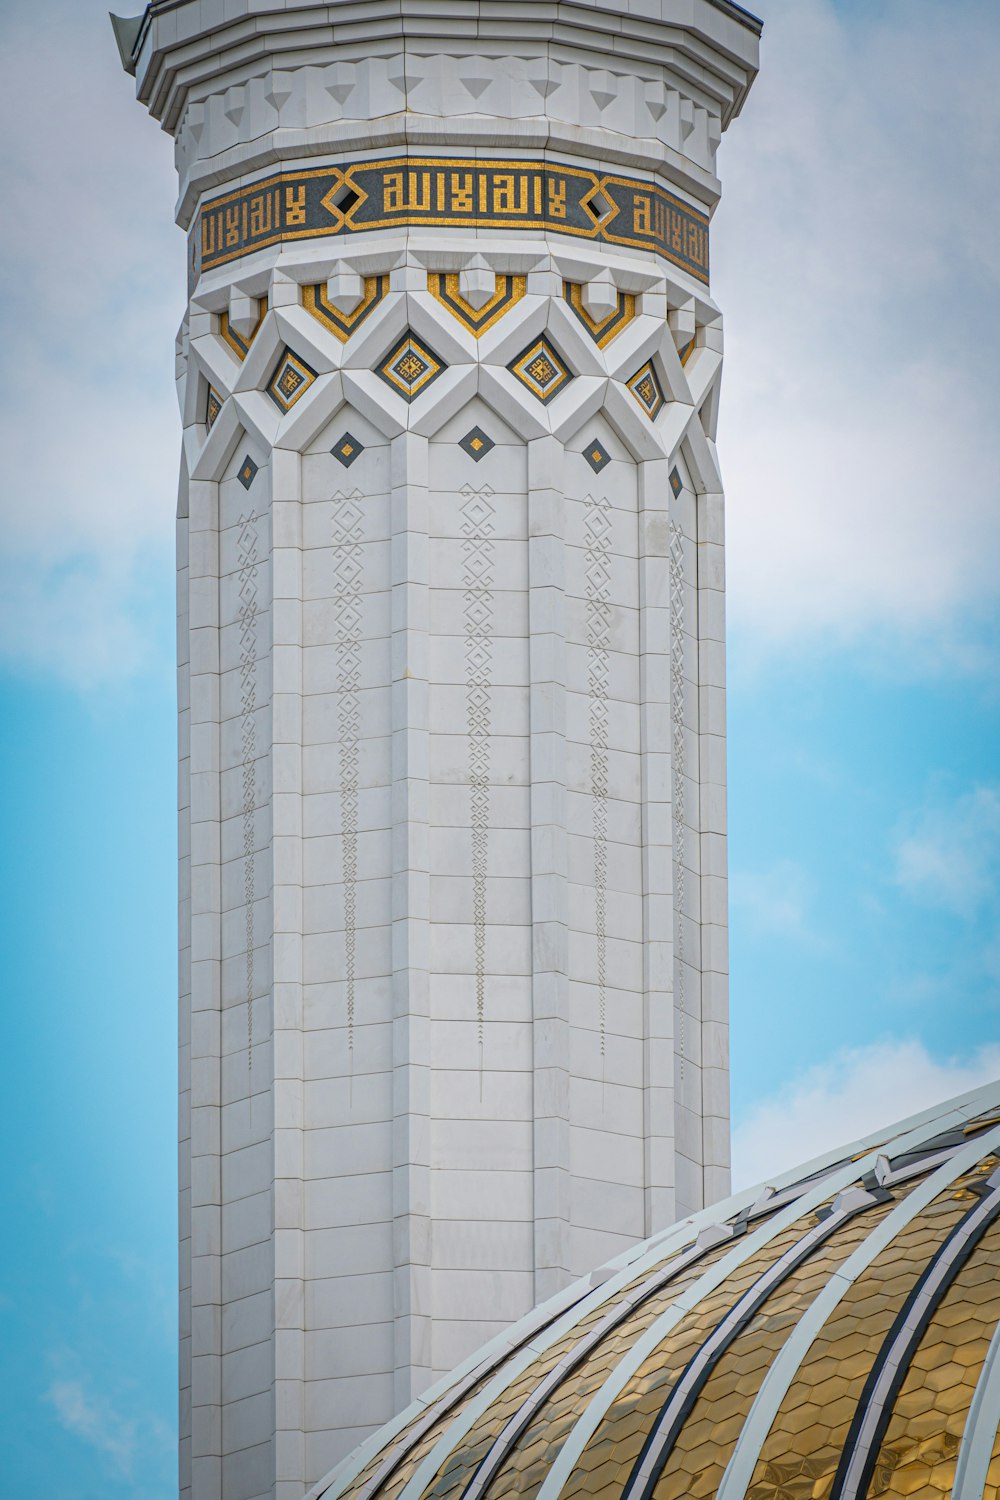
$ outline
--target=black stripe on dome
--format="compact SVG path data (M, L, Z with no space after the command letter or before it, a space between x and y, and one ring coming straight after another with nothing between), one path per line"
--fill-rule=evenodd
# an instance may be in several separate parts
M886 1192L869 1193L856 1188L843 1195L842 1207L834 1206L803 1238L798 1241L759 1277L703 1342L674 1384L648 1435L622 1492L621 1500L650 1500L679 1434L717 1363L775 1290L844 1224L858 1214L892 1197Z
M352 1500L370 1500L385 1485L405 1459L409 1456L431 1427L453 1410L473 1388L519 1353L530 1340L557 1321L589 1295L592 1288L588 1286L581 1290L580 1296L559 1306L555 1311L547 1314L540 1308L530 1320L525 1319L518 1343L505 1347L483 1361L448 1389L410 1426L404 1430L368 1480L356 1492L351 1488Z
M563 1382L603 1340L656 1293L682 1272L698 1262L719 1245L729 1244L747 1230L743 1219L732 1225L730 1235L702 1245L696 1244L689 1250L673 1258L611 1307L605 1317L560 1360L538 1384L506 1424L490 1448L462 1493L461 1500L476 1500L483 1494L507 1459L520 1437L536 1415Z
M838 1466L829 1500L857 1500L866 1495L901 1387L928 1326L948 1290L988 1229L1000 1215L1000 1171L994 1172L987 1182L973 1184L971 1189L979 1198L951 1231L914 1286L890 1328L864 1386Z

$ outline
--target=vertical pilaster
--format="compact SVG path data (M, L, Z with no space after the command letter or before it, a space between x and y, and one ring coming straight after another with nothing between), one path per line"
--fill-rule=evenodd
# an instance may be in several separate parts
M304 1305L305 1256L303 1119L304 1115L303 1043L302 687L302 538L301 459L297 453L275 448L272 454L272 656L275 687L272 696L273 1063L273 1148L275 1500L299 1500L306 1486L305 1455L306 1415Z
M430 1131L429 938L428 589L427 440L414 433L400 433L391 446L391 583L392 775L393 1210L393 1244L395 1291L394 1364L397 1408L407 1404L429 1380L432 1364L430 1332Z
M639 467L639 662L642 843L644 1038L643 1084L644 1096L645 1234L650 1235L673 1221L675 1208L674 1119L674 1053L675 1049L671 765L671 698L669 526L669 466L666 460L648 460Z
M221 864L218 490L214 483L192 482L189 487L190 795L191 845L191 1071L190 1075L191 1177L191 1500L222 1500L222 1372L221 1201Z
M178 1163L179 1411L179 1488L182 1498L191 1495L191 998L191 778L189 595L189 531L187 474L182 469L176 527L177 568L178 811Z
M672 690L671 710L674 812L675 1050L676 1213L683 1216L703 1205L701 949L700 820L699 649L697 545L697 501L692 482L682 474L682 487L672 498L669 531L671 608Z
M555 1293L569 1275L570 1190L566 788L566 658L565 502L561 485L562 444L547 436L528 444L529 684L532 933L534 1253L535 1302Z
M706 1203L715 1201L730 1191L729 1028L728 981L728 884L727 869L724 496L719 492L700 495L698 503L698 572L699 618L698 685L701 738L701 889L702 893L701 970L703 1086L704 1191Z

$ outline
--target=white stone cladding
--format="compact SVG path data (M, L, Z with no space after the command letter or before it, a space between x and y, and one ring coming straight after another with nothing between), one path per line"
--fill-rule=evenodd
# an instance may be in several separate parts
M723 497L713 441L722 358L722 321L703 278L651 250L557 231L443 223L284 239L200 272L177 345L184 437L178 525L180 908L181 1491L194 1500L292 1500L435 1378L569 1280L728 1191ZM638 172L706 215L718 200L714 149L754 75L758 28L728 0L651 0L614 4L268 4L266 0L184 0L151 6L134 37L139 94L176 138L184 227L208 199L288 173L399 156L574 164L589 172ZM378 372L408 332L443 369L410 402ZM572 377L544 402L509 367L540 338ZM289 350L307 374L287 410L268 393ZM343 338L309 308L310 287L349 320L365 296L373 303ZM652 416L628 384L649 364L664 403ZM483 329L474 320L506 284L510 304ZM441 275L455 276L461 316L435 292ZM476 458L462 442L478 427L494 446ZM619 309L621 329L603 341L593 330Z

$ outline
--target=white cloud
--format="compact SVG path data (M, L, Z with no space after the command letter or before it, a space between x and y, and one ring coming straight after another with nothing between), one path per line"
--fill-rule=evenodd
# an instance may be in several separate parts
M756 937L786 936L815 946L823 941L812 928L809 910L811 903L812 883L807 871L797 861L782 859L763 869L733 869L730 880L730 895L733 908L746 928Z
M982 786L954 800L950 805L923 809L909 819L898 834L894 854L894 881L907 895L924 906L946 910L971 921L987 901L996 896L1000 870L1000 787Z
M49 1354L55 1374L43 1397L63 1429L105 1457L109 1474L129 1481L130 1492L139 1500L142 1495L159 1496L168 1493L162 1482L173 1465L176 1436L172 1426L150 1407L144 1395L128 1382L112 1378L107 1385L86 1368L79 1352L64 1348Z
M1000 105L993 83L1000 46L1000 10L975 2L955 13L928 0L889 0L879 7L838 9L830 0L775 0L766 4L762 70L744 112L722 146L723 203L714 227L715 291L727 316L727 378L720 446L728 487L730 618L749 646L837 646L864 636L869 647L919 642L907 665L978 664L972 639L997 605L1000 543L1000 435L992 411L1000 344L1000 212L990 182Z
M4 336L0 354L5 400L0 412L0 452L4 454L5 482L0 493L0 653L16 669L51 672L81 687L126 674L148 662L151 642L143 602L150 567L170 578L179 432L172 390L174 333L183 307L183 240L170 221L175 184L168 144L134 101L132 82L121 72L105 6L52 0L41 23L36 5L16 0L0 13L0 42L7 67L0 102L0 131L18 146L0 161L0 182L9 223L18 227L3 244ZM45 110L37 109L39 46L45 47ZM59 38L50 46L40 30Z
M811 1068L779 1092L752 1105L743 1118L735 1121L733 1136L733 1181L735 1189L766 1181L821 1154L973 1088L1000 1078L1000 1045L988 1044L965 1058L937 1058L918 1040L902 1040L842 1051L826 1063Z
M137 1424L124 1418L104 1399L94 1396L80 1379L61 1379L52 1383L45 1396L64 1429L96 1448L110 1459L114 1470L126 1477L130 1477L137 1454L138 1436Z

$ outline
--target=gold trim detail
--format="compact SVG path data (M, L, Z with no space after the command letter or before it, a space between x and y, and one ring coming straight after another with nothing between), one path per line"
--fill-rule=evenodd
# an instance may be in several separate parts
M267 386L267 392L282 412L287 412L300 398L316 379L316 372L290 350L286 346Z
M377 374L391 387L409 403L447 368L443 361L424 343L408 330L377 369Z
M563 281L564 298L597 346L603 348L632 321L635 315L636 296L626 293L618 293L618 306L602 320L594 320L584 307L582 300L582 284Z
M560 161L403 156L320 166L305 170L279 172L206 201L197 212L191 229L189 269L192 286L203 272L276 243L402 227L528 230L550 232L651 251L707 285L709 268L708 215L647 178L608 174Z
M241 361L245 359L267 313L269 305L267 296L258 300L258 320L248 339L244 339L233 330L230 325L228 312L219 313L219 334Z
M511 373L538 399L545 405L572 379L572 372L546 338L540 336L507 366Z
M500 319L526 293L526 276L496 275L496 291L482 308L477 310L460 294L460 273L428 273L427 283L430 294L456 317L477 339Z
M225 398L210 384L207 390L205 416L205 424L207 431L211 431L221 411Z
M627 387L651 420L655 419L664 404L665 397L652 360L648 360L627 382Z
M303 287L303 305L316 319L342 342L346 342L349 337L371 313L387 293L389 286L389 275L378 275L364 278L364 289L362 297L356 307L349 313L343 313L328 299L323 283L307 285Z

